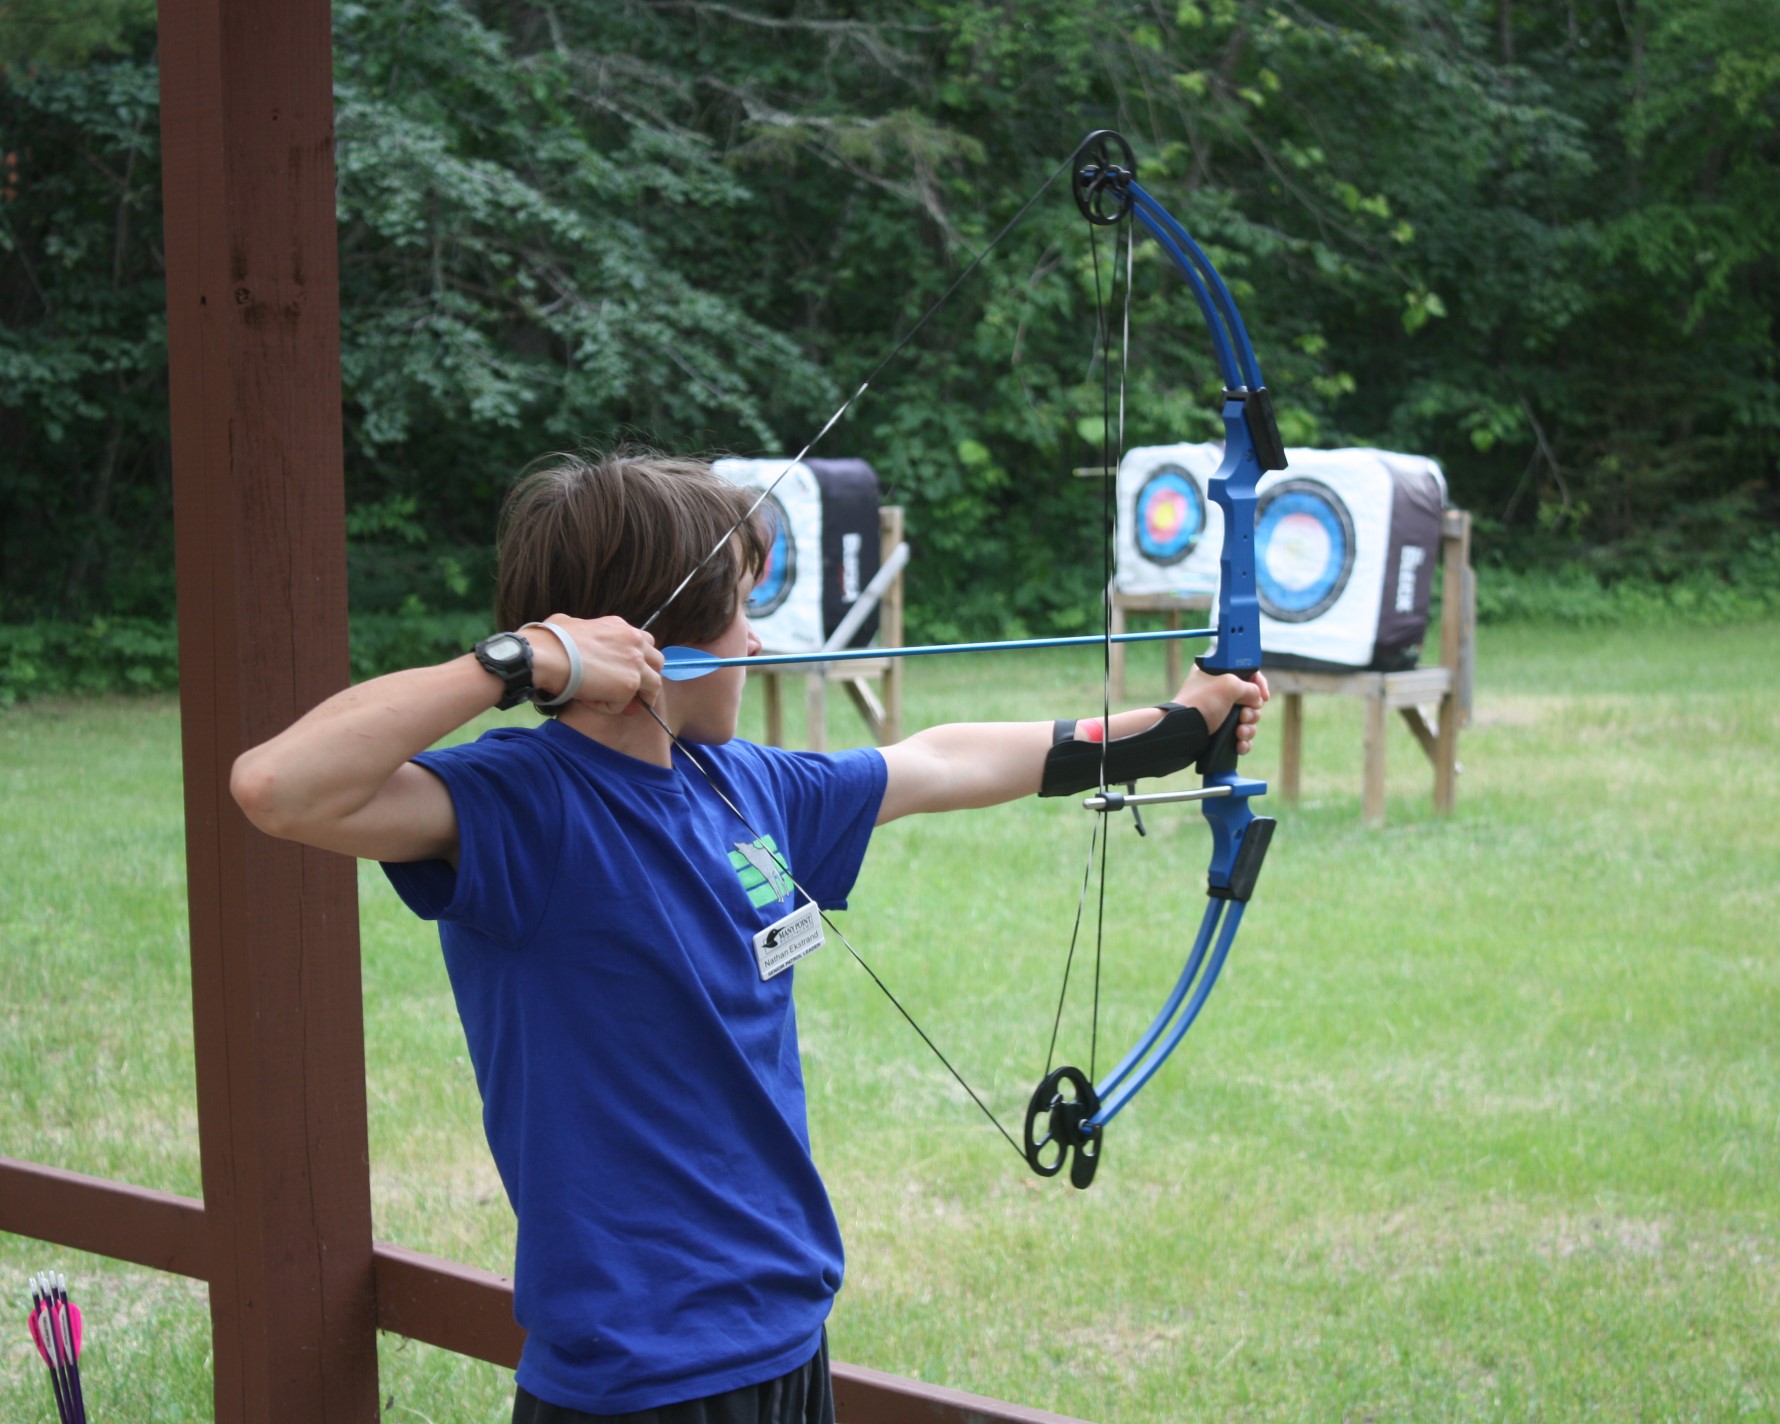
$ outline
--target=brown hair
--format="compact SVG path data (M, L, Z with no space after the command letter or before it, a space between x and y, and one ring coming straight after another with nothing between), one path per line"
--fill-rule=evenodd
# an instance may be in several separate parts
M558 612L583 619L615 615L639 626L668 604L650 630L659 646L709 642L720 635L734 616L737 585L744 570L759 574L768 552L768 537L759 518L743 518L755 496L718 476L706 461L627 444L604 454L555 454L520 477L504 501L499 525L496 626L512 629ZM699 571L669 604L675 588L696 567ZM724 546L698 568L721 540Z

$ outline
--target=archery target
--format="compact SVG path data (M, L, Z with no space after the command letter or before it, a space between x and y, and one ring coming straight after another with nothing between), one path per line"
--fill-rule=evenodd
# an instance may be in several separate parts
M1222 447L1215 444L1138 447L1127 452L1117 472L1117 591L1130 594L1203 595L1216 587L1222 536L1222 513L1208 500L1207 485L1222 457Z
M748 603L748 615L765 649L784 652L814 651L821 648L824 636L820 560L822 533L822 498L814 472L803 462L788 465L784 459L725 459L714 462L715 471L739 486L757 493L778 482L761 506L761 513L770 512L773 537L767 565Z
M1289 449L1287 470L1266 474L1257 485L1257 584L1264 658L1275 665L1335 669L1397 669L1414 665L1425 628L1432 571L1438 560L1440 514L1445 502L1445 480L1432 460L1369 449L1317 450ZM1404 570L1411 586L1410 604L1396 610Z
M1256 568L1264 656L1276 665L1338 669L1394 669L1413 666L1426 625L1446 493L1445 479L1434 460L1372 449L1288 449L1288 469L1268 473L1257 483ZM1224 455L1221 442L1135 448L1122 459L1118 473L1117 592L1135 595L1216 596L1223 539L1223 513L1210 499L1210 483Z
M1348 586L1354 568L1355 542L1353 521L1345 503L1333 489L1314 479L1292 478L1275 485L1258 499L1256 521L1257 551L1257 594L1264 616L1286 623L1307 623L1331 609Z
M747 601L747 614L751 621L758 623L770 617L784 605L795 586L797 569L797 549L787 513L775 494L768 494L759 512L772 534L764 565Z
M1135 497L1133 513L1136 539L1145 556L1161 566L1172 566L1187 557L1197 546L1207 526L1205 497L1188 472L1179 466L1164 464L1150 474Z

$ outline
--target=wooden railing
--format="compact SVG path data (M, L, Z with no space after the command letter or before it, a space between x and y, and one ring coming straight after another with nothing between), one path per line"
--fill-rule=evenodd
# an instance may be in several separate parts
M202 1201L0 1157L0 1230L205 1281L210 1250ZM508 1368L516 1368L526 1336L514 1318L511 1278L389 1243L375 1241L370 1252L376 1328ZM1060 1416L858 1366L835 1363L833 1373L838 1421L846 1424L1080 1424Z

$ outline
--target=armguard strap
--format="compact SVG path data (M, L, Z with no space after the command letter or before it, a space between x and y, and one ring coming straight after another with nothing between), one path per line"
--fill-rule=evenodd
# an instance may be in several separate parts
M1052 797L1075 794L1102 786L1103 752L1105 785L1122 785L1180 770L1195 762L1210 743L1211 735L1200 712L1172 702L1158 706L1165 715L1154 726L1140 733L1102 743L1073 740L1074 723L1059 721L1054 732L1055 742L1046 757L1039 797Z

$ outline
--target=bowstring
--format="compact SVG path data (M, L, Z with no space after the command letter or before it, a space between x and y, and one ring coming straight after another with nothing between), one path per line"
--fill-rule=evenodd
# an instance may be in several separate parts
M1110 724L1110 681L1113 596L1118 572L1118 507L1116 481L1125 448L1126 383L1129 364L1130 324L1134 271L1135 223L1128 214L1122 226L1126 237L1126 268L1121 319L1121 342L1118 381L1116 442L1103 487L1103 517L1106 529L1107 565L1103 607L1105 627L1103 686L1104 727ZM1097 1053L1101 957L1098 925L1091 1038L1091 1079L1097 1077L1094 1069ZM1103 838L1100 895L1100 915L1103 924L1106 887L1106 845L1111 836ZM1115 229L1114 252L1114 277L1117 281L1117 238ZM1105 779L1103 759L1102 784Z
M884 356L803 447L767 485L640 626L646 632L760 507L789 473L832 428L1074 161L1073 152L1060 163ZM1097 235L1090 226L1096 297L1096 320L1102 359L1103 461L1108 472L1103 490L1103 657L1100 786L1106 790L1106 760L1110 718L1111 592L1116 566L1116 503L1112 486L1116 470L1106 446L1112 431L1110 341ZM1090 1078L1097 1076L1096 1066L1108 837L1099 836L1101 817L1095 817L1047 1059L1046 1076L1050 1071L1098 845L1101 854L1096 916ZM822 907L816 904L821 919L1023 1162L1025 1151L992 1110ZM763 839L702 763L652 706L644 705L647 712L756 842ZM1125 369L1128 364L1132 235L1128 235L1126 283L1117 409L1117 443L1122 456L1125 410ZM786 870L787 880L814 905L815 897Z
M640 626L646 632L755 513L790 472L842 418L880 373L893 361L1071 165L1074 153L1064 159L960 272L796 454L782 468ZM1010 1132L819 903L818 914L851 956L938 1059L1023 1162L1026 1154ZM653 707L645 705L651 717L756 842L762 838L705 767ZM787 870L787 878L811 904L817 901Z
M1117 470L1123 456L1135 234L1126 222L1126 266L1121 317L1120 349L1115 426L1112 387L1112 343L1096 228L1089 229L1095 291L1096 329L1102 375L1102 567L1103 677L1099 781L1102 794L1108 789L1106 770L1110 729L1113 588L1117 572ZM1098 1019L1100 1008L1108 859L1111 835L1099 835L1104 815L1094 817L1046 1060L1045 1077L1051 1072L1064 1009L1098 850L1099 865L1094 932L1094 957L1090 1035L1090 1080L1097 1078ZM1115 231L1111 283L1117 291L1118 269L1117 235Z

